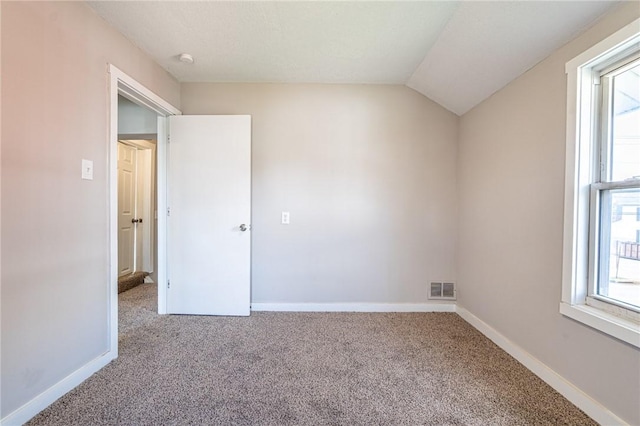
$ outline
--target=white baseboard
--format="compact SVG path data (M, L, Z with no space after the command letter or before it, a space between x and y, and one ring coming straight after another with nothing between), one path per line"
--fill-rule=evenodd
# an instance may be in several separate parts
M252 303L251 311L315 312L456 312L465 320L579 408L601 425L627 425L623 420L546 365L465 309L452 303L393 304L372 303ZM24 405L0 420L0 426L11 426L24 424L51 404L102 368L115 358L114 352L107 352L74 372Z
M456 311L460 316L532 372L601 425L628 425L624 421L563 377L526 351L461 306L457 306Z
M418 304L402 303L395 304L379 303L251 303L251 311L270 311L293 312L455 312L455 302L450 303L422 303Z
M15 426L24 424L40 412L102 368L115 358L113 351L109 351L80 368L22 406L0 420L0 426Z

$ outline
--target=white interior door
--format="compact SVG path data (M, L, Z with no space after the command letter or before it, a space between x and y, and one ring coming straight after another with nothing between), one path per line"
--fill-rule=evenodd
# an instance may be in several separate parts
M167 313L215 315L250 315L250 199L251 117L246 115L231 116L174 116L169 118L170 140L168 147L168 204L170 213L168 219L168 276L170 284L167 291Z
M133 222L136 212L136 149L122 143L118 143L118 276L126 275L135 271L135 250L134 250L136 226Z

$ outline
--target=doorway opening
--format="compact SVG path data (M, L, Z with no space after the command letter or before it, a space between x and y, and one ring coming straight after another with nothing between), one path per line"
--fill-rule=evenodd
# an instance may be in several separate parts
M118 140L117 144L118 234L118 333L120 339L135 331L158 314L157 303L158 290L157 269L157 242L156 169L157 113L120 95L118 99Z
M157 304L149 310L155 315L166 313L166 287L158 284L166 282L166 215L156 213L166 211L166 117L180 114L179 110L112 65L109 65L110 85L110 118L109 157L110 230L109 315L110 357L115 359L118 354L119 315L118 278L141 272L150 283L142 285L152 286L157 298ZM125 227L125 210L127 210L129 226Z
M157 232L156 220L157 216L156 199L156 175L155 170L156 154L156 139L119 139L118 144L118 294L145 282L157 283L157 276L156 272L157 258L156 236Z
M157 283L157 215L156 194L157 180L156 167L157 123L158 116L154 111L134 103L122 96L118 96L118 133L117 156L118 202L118 290L119 294L145 282Z

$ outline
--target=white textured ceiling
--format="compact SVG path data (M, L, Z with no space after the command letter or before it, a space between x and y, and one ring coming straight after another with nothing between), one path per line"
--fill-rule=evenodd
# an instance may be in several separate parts
M610 1L481 2L437 1L339 1L333 2L259 1L255 2L181 1L93 1L88 4L108 22L151 56L181 82L274 82L406 84L460 116L572 38L615 4ZM185 51L195 56L195 64L187 65L179 62L177 56Z
M504 1L500 2L465 2L459 7L408 82L408 86L424 94L460 116L500 89L577 35L612 6L612 2L580 1Z
M93 8L116 28L154 58L180 81L199 82L302 82L344 83L381 83L404 84L423 59L456 8L457 3L435 2L224 2L106 2L90 2ZM177 61L175 56L186 51L195 57L195 64L187 66Z

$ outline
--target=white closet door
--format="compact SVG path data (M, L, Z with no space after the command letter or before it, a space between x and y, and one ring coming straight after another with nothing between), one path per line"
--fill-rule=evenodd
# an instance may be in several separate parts
M136 149L122 143L118 143L118 277L123 276L131 273L135 271L135 240L136 226L134 222L136 211Z

